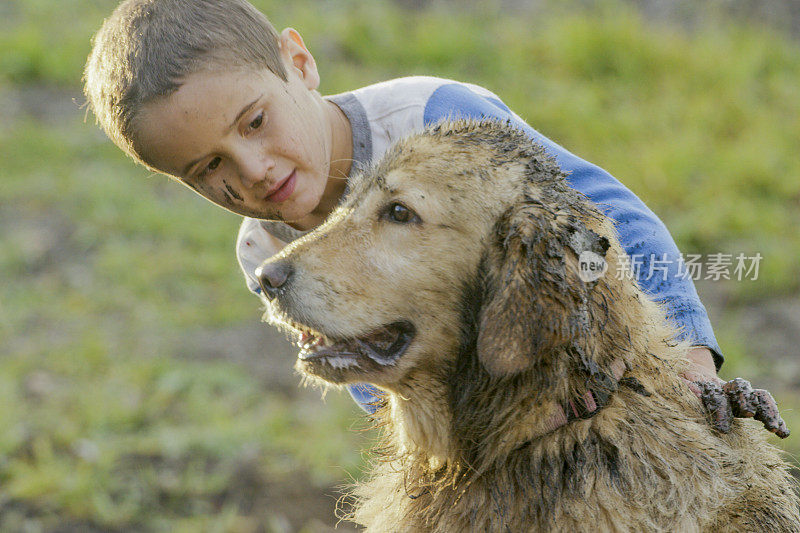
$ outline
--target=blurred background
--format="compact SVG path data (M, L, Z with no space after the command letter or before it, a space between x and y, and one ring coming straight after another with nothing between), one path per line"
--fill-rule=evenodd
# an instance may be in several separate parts
M362 474L362 451L373 442L359 411L345 393L303 389L292 369L294 349L260 320L259 302L245 288L233 254L239 218L208 203L180 186L131 164L85 116L79 82L92 35L117 3L112 0L1 0L0 5L0 437L0 531L215 531L324 532L333 527L337 486ZM797 464L800 442L800 126L800 4L792 0L548 2L511 0L454 2L416 0L284 2L256 0L278 29L291 25L302 33L320 68L324 95L403 75L428 74L477 83L492 90L539 131L621 179L664 220L684 253L762 255L757 280L700 280L697 284L727 359L721 374L726 380L740 375L773 392L794 435L785 441L770 437Z

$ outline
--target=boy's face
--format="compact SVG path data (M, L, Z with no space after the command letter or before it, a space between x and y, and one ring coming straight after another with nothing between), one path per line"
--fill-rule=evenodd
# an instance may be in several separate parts
M328 181L332 144L329 104L315 90L319 81L314 65L293 63L287 54L287 83L267 70L259 72L243 69L227 71L201 71L188 76L181 87L173 94L144 106L137 124L137 140L149 163L158 169L177 178L209 200L229 210L245 216L292 221L301 219L317 208Z

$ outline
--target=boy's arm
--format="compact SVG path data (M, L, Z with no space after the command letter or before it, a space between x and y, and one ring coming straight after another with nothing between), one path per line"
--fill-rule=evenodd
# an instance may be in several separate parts
M265 228L265 222L254 218L244 217L237 236L236 251L237 260L244 276L246 284L249 290L261 298L263 298L257 277L255 275L255 270L265 260L279 251L285 246L287 241L280 240Z
M568 175L567 180L575 188L597 204L615 223L621 244L631 258L640 287L665 306L668 317L681 328L681 336L696 346L709 348L716 370L724 361L705 309L699 298L691 278L685 275L680 252L664 224L640 199L606 171L577 157L533 129L495 97L480 95L464 85L455 83L442 86L434 92L427 102L424 119L426 125L448 118L493 118L510 121L528 134L533 140L542 145Z
M689 368L685 373L685 379L692 381L711 381L715 379L720 379L717 376L716 367L712 353L707 347L698 346L692 348L687 355L689 362Z

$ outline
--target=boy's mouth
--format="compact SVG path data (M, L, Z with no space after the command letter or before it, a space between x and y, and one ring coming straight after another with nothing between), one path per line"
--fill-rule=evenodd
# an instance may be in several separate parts
M265 197L265 200L278 203L285 201L293 193L296 182L296 168L290 174L290 175L277 184L274 188L269 191Z

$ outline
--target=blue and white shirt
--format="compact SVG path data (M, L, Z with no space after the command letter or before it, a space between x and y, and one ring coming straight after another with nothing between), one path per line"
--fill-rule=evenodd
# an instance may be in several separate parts
M655 299L663 303L671 320L682 328L682 336L696 345L711 348L718 369L723 360L706 311L699 298L691 278L683 274L681 254L664 224L640 199L606 171L579 158L533 129L514 113L493 93L479 86L439 78L419 76L396 79L325 98L339 106L350 121L353 138L353 168L358 169L381 157L394 141L446 118L494 118L504 121L509 120L550 153L566 173L569 184L595 202L601 210L615 222L620 242L630 257L642 258L637 267L640 286ZM275 253L301 233L282 222L244 218L237 240L237 256L249 289L260 296L260 288L254 272L261 262ZM372 387L360 385L349 388L353 397L366 409L371 411L367 403L375 400ZM655 269L658 275L650 275Z

